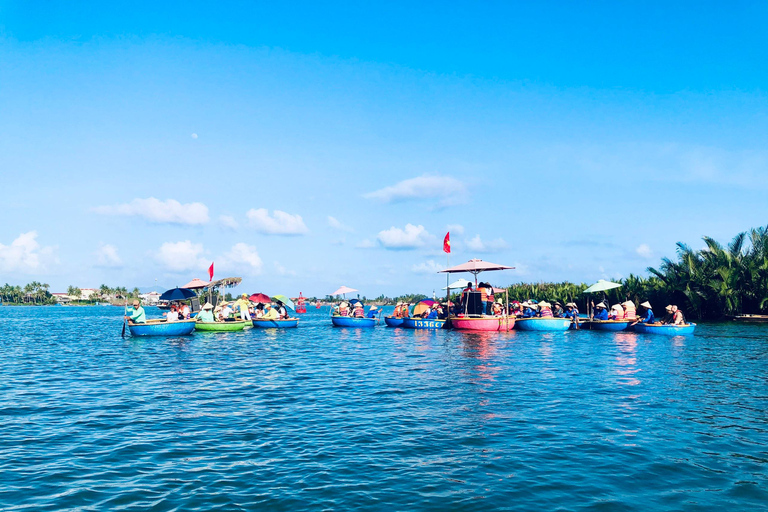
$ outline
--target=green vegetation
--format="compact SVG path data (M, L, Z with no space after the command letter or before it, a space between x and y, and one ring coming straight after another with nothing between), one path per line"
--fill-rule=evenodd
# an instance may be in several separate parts
M0 287L0 299L5 304L52 304L56 302L54 298L49 291L50 285L34 281L22 287L20 286L13 286L6 283L4 286Z
M744 313L758 313L768 311L768 226L737 234L726 248L708 236L703 238L706 248L696 252L682 242L677 244L677 262L664 257L659 268L648 268L650 276L646 278L630 274L626 279L615 280L623 286L605 293L611 304L629 299L638 304L647 300L658 310L669 304L675 304L682 308L688 317L700 319L716 319ZM587 284L559 283L516 284L508 287L510 300L525 300L531 298L564 303L572 301L578 304L583 313L586 309L586 298L582 294ZM595 295L595 299L603 297L601 293Z

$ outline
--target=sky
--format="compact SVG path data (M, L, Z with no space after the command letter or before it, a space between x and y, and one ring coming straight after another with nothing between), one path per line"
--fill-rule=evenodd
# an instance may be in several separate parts
M51 291L106 285L164 289L202 278L213 261L216 278L242 276L240 291L321 297L346 284L366 296L440 292L447 278L436 271L475 257L516 268L484 276L497 287L517 282L560 281L591 282L640 274L674 254L678 240L700 249L705 234L725 243L742 230L768 225L768 2L290 2L0 2L0 177L4 222L0 223L0 283L23 284L35 280L51 284ZM442 239L450 230L451 258L442 251Z

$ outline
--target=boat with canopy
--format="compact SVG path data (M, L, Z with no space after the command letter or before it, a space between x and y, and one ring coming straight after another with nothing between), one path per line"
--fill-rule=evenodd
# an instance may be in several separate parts
M463 302L463 311L457 314L449 316L450 327L459 330L500 331L507 331L513 329L515 325L515 318L506 314L499 316L481 314L476 306L480 301L480 292L470 292ZM510 270L515 268L477 259L473 259L465 263L438 272L441 273L469 273L475 276L475 287L477 284L477 275L486 271L495 271ZM506 301L506 307L504 311L509 311L509 304L508 295L505 289ZM446 287L450 293L451 285Z
M344 316L336 314L332 314L331 319L333 326L338 327L371 328L376 326L378 318L370 318L360 317ZM347 302L346 297L346 293L351 293L359 291L357 290L346 286L342 286L331 294L331 296L336 296L341 295L343 298L343 302ZM348 302L359 301L359 299L352 299Z

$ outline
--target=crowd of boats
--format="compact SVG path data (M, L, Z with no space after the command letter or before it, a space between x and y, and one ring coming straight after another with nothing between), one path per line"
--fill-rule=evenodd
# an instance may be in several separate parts
M670 335L692 335L697 324L686 322L682 313L673 305L666 306L667 315L658 322L648 301L641 304L642 315L638 315L634 304L629 300L612 306L609 313L606 302L589 302L589 314L581 314L575 302L563 304L530 299L523 302L509 301L506 291L477 281L477 273L492 270L503 270L512 268L478 260L471 260L467 263L441 271L450 273L467 272L475 275L475 285L467 281L458 301L426 299L414 304L398 303L391 315L383 316L383 311L373 304L367 308L359 299L341 299L331 310L330 322L336 328L372 328L382 324L391 328L420 329L451 329L473 331L508 331L514 329L526 331L562 331L583 329L618 332L623 331ZM198 309L200 296L192 290L183 287L166 291L160 298L173 304L164 318L148 320L140 301L135 301L130 311L126 311L123 333L126 325L133 336L157 335L172 336L190 334L194 331L229 332L241 330L247 327L281 329L299 327L299 318L288 311L300 314L307 310L301 293L297 304L284 295L242 294L237 300L215 304L208 302ZM584 291L589 294L604 291L621 285L601 281ZM342 286L331 295L343 297L358 290ZM216 282L217 286L240 284L239 277ZM504 291L506 300L493 296ZM216 287L210 283L202 288L209 290Z

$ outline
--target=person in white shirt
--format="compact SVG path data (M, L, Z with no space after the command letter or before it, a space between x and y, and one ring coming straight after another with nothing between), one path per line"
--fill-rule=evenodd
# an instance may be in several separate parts
M190 307L186 304L184 304L181 308L180 312L182 315L184 319L189 319L191 314Z
M174 322L179 320L178 312L176 306L172 305L169 311L164 314L166 318L167 322Z
M230 316L232 312L232 308L231 308L228 303L227 305L223 306L219 313L219 320L226 320Z

